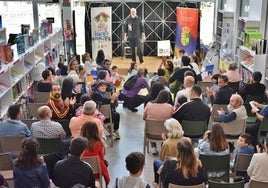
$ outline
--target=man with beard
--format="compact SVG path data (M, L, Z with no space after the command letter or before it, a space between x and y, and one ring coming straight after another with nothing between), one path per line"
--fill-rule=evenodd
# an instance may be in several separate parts
M223 109L218 110L218 113L221 121L224 122L229 122L234 120L243 119L247 119L247 112L243 104L243 100L241 96L238 94L233 94L230 99L230 101L228 106L228 110L227 114Z
M50 93L48 103L47 101L47 105L52 111L52 119L68 119L70 112L71 112L76 101L76 99L75 97L70 99L68 96L64 101L63 101L61 97L61 89L59 84L53 83L52 86Z

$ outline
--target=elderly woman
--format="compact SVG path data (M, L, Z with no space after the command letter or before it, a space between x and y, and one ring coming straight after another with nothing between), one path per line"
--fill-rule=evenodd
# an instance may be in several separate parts
M168 158L172 157L176 158L178 155L177 144L180 140L185 139L187 139L190 143L191 141L191 139L183 136L184 132L182 128L180 123L175 119L174 118L170 118L165 121L164 125L168 132L167 134L163 133L161 137L165 140L161 148L160 153L160 160L155 160L154 163L154 176L155 178L153 183L156 188L158 186L159 178L159 172L158 174L159 169L164 163Z

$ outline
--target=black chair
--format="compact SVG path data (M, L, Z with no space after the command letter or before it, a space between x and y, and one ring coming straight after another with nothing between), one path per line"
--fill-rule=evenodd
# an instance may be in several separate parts
M208 177L209 180L220 181L229 182L229 178L230 162L230 155L206 155L201 153L199 156L199 158L201 161L205 170L207 171Z
M263 119L260 124L258 132L258 141L259 143L263 143L263 139L265 138L267 133L268 133L268 118L263 118Z
M58 153L56 154L60 153L61 155L62 151L62 143L60 138L54 138L50 139L46 138L37 138L37 141L38 139L40 145L39 152L41 154L53 154Z
M197 121L183 120L181 124L182 128L184 131L184 136L190 137L194 143L194 141L196 141L203 136L203 134L207 131L208 127L208 125L207 121Z

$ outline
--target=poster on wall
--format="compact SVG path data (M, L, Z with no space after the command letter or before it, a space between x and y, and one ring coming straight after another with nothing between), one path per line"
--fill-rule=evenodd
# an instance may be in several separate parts
M99 50L103 50L105 55L105 58L110 59L112 59L112 32L111 27L112 29L112 23L111 18L112 8L110 7L93 7L95 8L91 8L91 19L92 47L92 57L96 57Z
M164 40L162 41L157 41L157 56L170 56L170 48L171 50L170 40Z
M176 55L180 49L184 49L185 51L188 55L192 55L196 48L197 44L198 31L199 15L199 10L197 9L189 8L177 7L176 10L176 39L174 52L175 54Z

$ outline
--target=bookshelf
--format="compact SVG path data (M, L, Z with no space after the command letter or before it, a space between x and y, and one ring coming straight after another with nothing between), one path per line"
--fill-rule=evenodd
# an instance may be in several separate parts
M9 105L17 103L23 98L27 98L32 95L32 91L34 79L35 69L38 63L43 62L48 66L56 67L59 60L59 56L62 52L63 41L62 37L62 33L61 29L56 29L54 32L43 39L38 41L38 43L33 46L26 49L25 53L18 55L17 56L16 45L12 46L14 53L14 57L12 61L6 64L2 64L0 71L0 111L1 113L0 118L5 117Z

